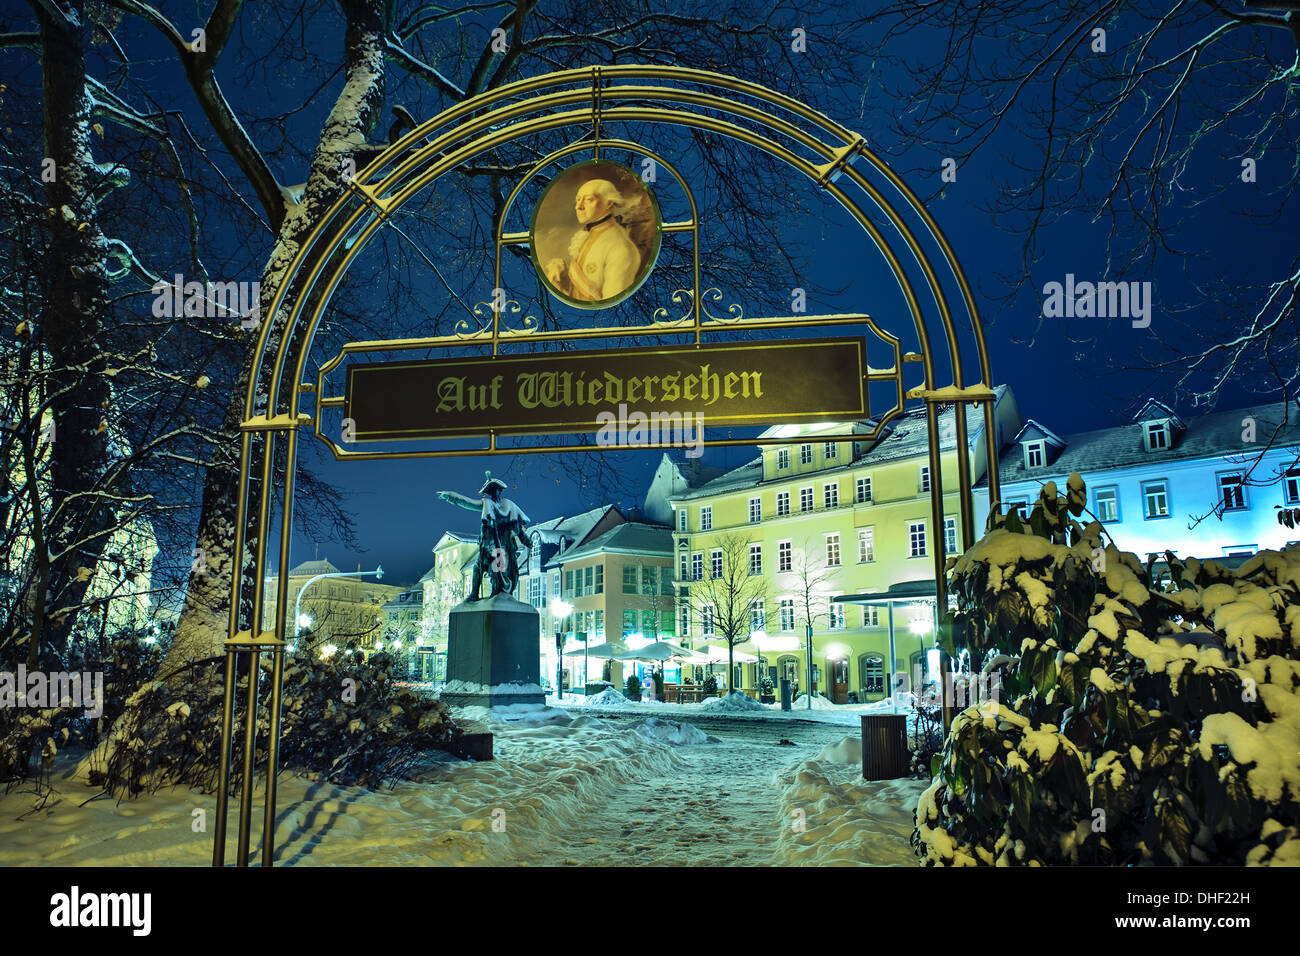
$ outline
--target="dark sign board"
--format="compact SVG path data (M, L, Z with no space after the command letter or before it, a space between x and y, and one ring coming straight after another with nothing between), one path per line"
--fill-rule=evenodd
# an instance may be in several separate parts
M860 337L673 346L356 364L348 366L344 416L353 421L355 441L443 438L487 434L563 434L598 430L601 415L631 415L688 416L710 427L868 418L865 344Z

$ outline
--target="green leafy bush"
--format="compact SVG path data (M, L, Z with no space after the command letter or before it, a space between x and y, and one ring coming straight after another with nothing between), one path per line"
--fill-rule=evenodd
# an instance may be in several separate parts
M1063 498L1049 482L1027 521L994 513L988 534L950 567L951 591L959 607L943 619L939 640L950 654L1002 682L999 698L960 711L932 768L935 778L918 803L913 845L926 864L1299 864L1300 852L1300 548L1260 553L1234 572L1213 561L1181 560L1166 551L1167 572L1102 542L1098 523L1079 526L1087 491L1076 474Z
M639 679L633 674L629 674L625 682L625 695L629 700L636 701L641 701L641 687Z

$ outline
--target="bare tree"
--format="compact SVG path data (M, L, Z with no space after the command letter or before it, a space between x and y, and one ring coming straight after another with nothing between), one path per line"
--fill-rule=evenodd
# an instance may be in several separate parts
M761 573L751 573L749 538L737 531L716 538L713 548L706 557L705 574L701 580L690 582L686 596L682 601L683 611L699 621L702 634L725 640L728 651L728 685L733 681L735 647L750 640L753 632L753 613L757 602L765 602L769 591L768 579Z
M803 641L811 643L811 635L820 620L830 621L830 597L839 572L837 567L829 563L825 551L816 550L812 538L806 538L792 557L792 589L795 601L795 625L803 629ZM807 677L807 692L811 695L814 687L811 672ZM805 643L804 649L806 658L809 650Z

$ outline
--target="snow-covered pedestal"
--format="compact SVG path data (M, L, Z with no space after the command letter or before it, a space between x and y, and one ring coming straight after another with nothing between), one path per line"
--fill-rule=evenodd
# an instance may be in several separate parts
M535 609L503 593L490 598L458 605L449 613L447 684L440 696L444 702L458 706L502 707L517 704L545 704L545 696L540 684L539 612Z

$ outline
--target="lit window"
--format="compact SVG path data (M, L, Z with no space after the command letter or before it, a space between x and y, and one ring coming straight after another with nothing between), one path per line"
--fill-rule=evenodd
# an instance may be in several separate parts
M1244 510L1246 506L1245 491L1240 473L1228 473L1218 475L1220 499L1224 511L1233 510Z
M782 598L779 605L780 625L780 629L784 631L793 630L795 625L795 611L793 598Z
M1102 522L1115 522L1119 520L1118 490L1115 485L1096 489L1095 498L1095 512L1098 520Z
M750 608L751 618L751 631L764 631L766 626L765 619L764 600L760 598L753 601Z
M828 614L829 626L833 629L837 628L842 629L846 626L845 621L845 607L843 603L837 602L831 599L828 605Z
M880 626L880 608L875 605L863 605L863 627L876 627Z
M749 501L749 523L759 523L762 519L762 515L761 498L751 498Z
M909 522L909 557L926 556L926 531L924 522Z
M874 561L875 557L874 552L874 528L866 528L858 530L858 558L859 562L869 562Z
M839 533L831 533L826 535L826 558L827 566L840 566L840 537Z
M1146 518L1159 518L1169 516L1168 486L1166 480L1160 480L1143 483L1142 488L1143 492L1144 514Z
M714 606L711 602L701 607L701 627L703 635L710 635L715 634Z
M778 571L787 572L791 570L792 566L792 541L783 541L778 543Z
M948 555L954 555L958 552L957 541L956 517L946 517L944 520L944 537L945 553Z

